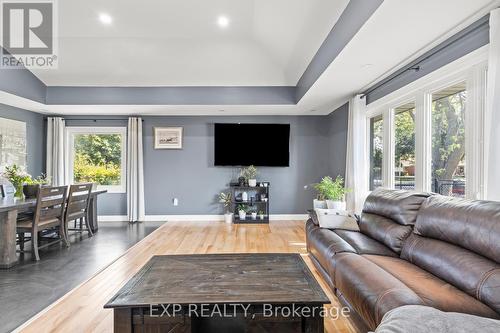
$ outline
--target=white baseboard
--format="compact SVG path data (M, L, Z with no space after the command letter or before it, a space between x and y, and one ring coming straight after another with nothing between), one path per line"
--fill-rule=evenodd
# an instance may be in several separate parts
M98 218L98 222L119 222L128 221L128 217L125 215L99 215Z
M146 215L146 221L158 222L171 220L174 221L224 221L224 215ZM270 220L307 220L308 216L307 214L270 214ZM128 221L127 216L119 215L102 215L98 216L98 222L115 222Z

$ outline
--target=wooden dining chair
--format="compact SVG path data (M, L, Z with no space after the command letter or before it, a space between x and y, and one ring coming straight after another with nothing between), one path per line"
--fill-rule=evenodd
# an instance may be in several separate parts
M60 186L56 187L40 187L38 191L35 212L33 217L26 217L18 219L17 224L17 232L19 237L20 249L24 253L25 233L31 233L32 251L35 260L40 260L39 255L39 249L49 246L60 241L64 241L65 245L69 247L64 219L64 215L67 190L67 186ZM38 245L39 241L39 233L44 230L57 229L59 236L55 241L53 240L41 246Z
M76 184L70 186L69 191L66 211L65 212L65 221L66 231L76 231L80 232L87 231L89 236L93 236L93 233L90 227L89 222L89 213L90 199L92 188L92 183L85 184ZM74 221L74 227L70 229L68 226L70 221ZM79 222L79 228L77 228L77 222ZM85 223L85 230L83 227L83 223Z

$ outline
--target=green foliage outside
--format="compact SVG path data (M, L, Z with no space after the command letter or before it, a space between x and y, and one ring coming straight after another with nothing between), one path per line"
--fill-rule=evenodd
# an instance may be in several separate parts
M463 169L458 168L465 158L465 111L467 94L465 90L434 100L432 106L432 180L464 180ZM404 161L414 165L415 161L415 108L395 114L395 157L396 167L400 167ZM383 153L383 121L381 117L372 119L371 126L371 164L372 180L381 179L381 173Z
M74 182L94 182L103 185L119 185L121 181L121 135L117 134L92 134L88 135L75 135L75 143Z

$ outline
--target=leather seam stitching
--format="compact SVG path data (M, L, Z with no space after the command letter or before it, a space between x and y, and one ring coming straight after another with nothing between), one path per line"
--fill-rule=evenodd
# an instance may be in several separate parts
M491 277L496 270L500 270L500 268L493 268L485 273L481 279L476 290L476 298L481 301L482 301L481 292L482 289L487 280Z

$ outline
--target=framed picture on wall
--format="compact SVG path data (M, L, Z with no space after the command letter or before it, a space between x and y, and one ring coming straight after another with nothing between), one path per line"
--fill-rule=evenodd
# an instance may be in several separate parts
M182 149L183 139L183 127L154 127L154 149Z

